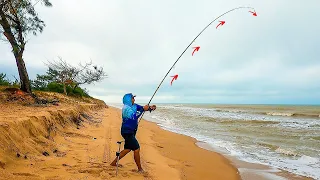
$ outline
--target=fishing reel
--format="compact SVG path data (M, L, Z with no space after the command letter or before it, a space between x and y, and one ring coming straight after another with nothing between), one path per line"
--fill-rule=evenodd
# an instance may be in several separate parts
M150 113L156 109L152 109L150 105L148 109L148 110Z

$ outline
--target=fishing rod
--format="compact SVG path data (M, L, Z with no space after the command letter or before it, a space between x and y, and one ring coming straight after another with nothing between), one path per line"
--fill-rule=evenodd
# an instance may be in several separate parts
M176 64L187 50L195 41L210 25L221 17L233 11L240 9L250 9L254 11L252 12L254 16L257 16L256 13L255 9L251 7L236 7L238 8L234 8L222 14L213 20L198 34L184 50L171 67L163 78L162 80L156 89L152 96L147 105L149 106L152 100L159 89L166 78L170 72L174 67ZM139 122L139 124L144 114L144 111L140 117ZM151 113L151 110L150 111Z

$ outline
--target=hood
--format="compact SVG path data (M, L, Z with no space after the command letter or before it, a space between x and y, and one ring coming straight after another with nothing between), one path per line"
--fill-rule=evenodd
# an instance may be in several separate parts
M133 105L132 102L132 97L133 97L132 93L127 93L129 94L125 94L123 98L123 104L125 105L132 106Z

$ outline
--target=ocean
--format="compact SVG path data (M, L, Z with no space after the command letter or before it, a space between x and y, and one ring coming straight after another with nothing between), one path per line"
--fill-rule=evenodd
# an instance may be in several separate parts
M199 141L207 143L214 149L218 149L240 160L252 163L257 163L284 170L299 175L311 177L315 179L320 179L320 106L304 106L282 105L225 105L191 104L161 104L157 106L157 110L151 113L147 112L143 118L149 121L156 123L164 129L177 133L186 135L195 138ZM111 105L120 109L122 105Z

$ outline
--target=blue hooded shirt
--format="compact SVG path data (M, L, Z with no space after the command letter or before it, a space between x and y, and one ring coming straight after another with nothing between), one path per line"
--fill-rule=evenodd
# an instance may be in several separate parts
M123 98L123 103L124 105L122 109L122 123L121 132L122 134L131 133L136 133L137 128L138 124L138 120L144 110L142 106L137 104L132 104L132 98L133 96L130 92L129 94L125 94Z

